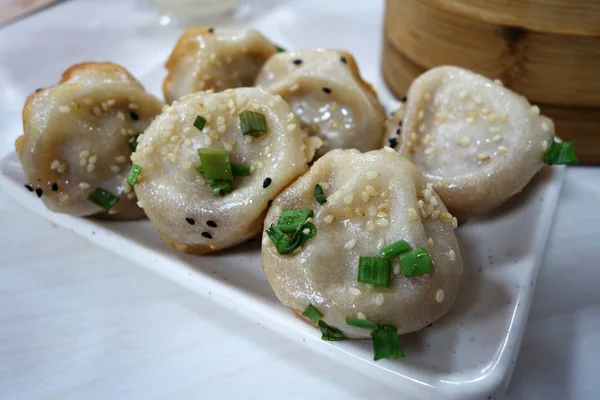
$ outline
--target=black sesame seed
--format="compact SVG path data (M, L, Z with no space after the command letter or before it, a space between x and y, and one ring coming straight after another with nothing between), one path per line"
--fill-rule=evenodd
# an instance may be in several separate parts
M214 33L214 31L215 31L213 27L210 27L208 30L209 33Z
M272 182L272 179L268 177L264 179L263 184L263 188L267 188Z
M28 191L33 192L34 190L32 186L33 185L28 184L24 184L24 186Z
M37 193L38 198L41 198L43 194L43 192L42 188L38 187L35 189L36 195Z
M187 217L186 219L185 217L186 222L191 225L195 225L195 220L191 218Z
M206 238L211 239L212 239L212 235L208 232L205 231L204 233L203 231L201 235Z
M400 135L401 133L401 129L397 129L396 131L396 135Z
M213 228L217 228L217 224L213 221L212 220L208 220L207 223L208 226Z
M322 88L323 92L327 93L325 94L329 94L331 93L331 89L327 87L323 87L325 88Z
M407 101L407 96L404 96L400 101L403 103Z
M272 205L273 201L272 199L268 201L267 206L270 207Z
M43 88L39 88L35 90L36 93L43 90Z
M56 182L52 184L51 189L53 191L58 191L58 185Z
M343 56L341 56L340 59L341 62L345 64L347 64L347 59Z
M296 59L292 62L296 65L298 65L302 64L302 60L300 59Z
M398 126L402 126L403 121L402 120L398 122Z
M393 138L388 139L390 147L393 148L395 148L396 147L398 143L396 138L395 137Z
M130 115L131 119L135 121L139 120L139 116L136 112L132 111L131 110Z

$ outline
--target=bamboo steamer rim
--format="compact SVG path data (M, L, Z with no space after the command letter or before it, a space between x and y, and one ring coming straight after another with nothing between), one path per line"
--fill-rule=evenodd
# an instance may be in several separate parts
M521 27L534 31L548 32L577 35L594 36L600 36L600 1L594 0L522 0L516 1L496 0L461 0L457 1L439 0L419 0L437 9L471 19L491 24ZM397 0L386 0L390 3Z

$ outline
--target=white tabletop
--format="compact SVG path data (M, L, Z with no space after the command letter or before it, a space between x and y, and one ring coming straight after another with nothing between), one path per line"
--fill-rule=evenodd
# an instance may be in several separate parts
M0 399L188 399L362 399L368 397L382 400L406 398L397 392L303 348L257 324L248 321L149 272L93 246L65 229L57 228L14 203L0 190L0 239L2 254L0 265ZM568 169L521 350L507 399L598 399L600 360L600 245L600 169L580 167ZM69 65L86 60L111 60L122 64L139 76L155 64L178 35L175 31L158 26L152 14L132 0L83 0L66 2L0 29L0 155L9 151L18 132L14 132L26 94L54 82ZM348 13L349 1L340 2Z

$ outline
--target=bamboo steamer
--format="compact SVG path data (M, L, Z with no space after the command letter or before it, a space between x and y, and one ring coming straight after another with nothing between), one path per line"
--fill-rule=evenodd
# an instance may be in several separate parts
M383 51L383 75L391 90L399 97L404 96L411 82L420 74L433 67L441 65L455 65L467 68L493 79L501 79L506 86L524 95L555 121L558 135L569 140L574 140L580 160L584 163L600 164L600 0L527 0L517 1L495 0L464 0L458 1L436 0L387 0L385 19Z

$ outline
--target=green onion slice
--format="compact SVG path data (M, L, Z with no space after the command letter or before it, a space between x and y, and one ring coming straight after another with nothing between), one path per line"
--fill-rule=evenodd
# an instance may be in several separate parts
M407 252L399 254L400 265L404 276L409 277L416 276L432 272L433 270L433 264L426 248L420 248Z
M120 200L120 198L105 190L99 187L98 187L88 196L88 200L101 207L108 211Z
M205 118L199 115L198 115L195 120L193 125L199 130L202 131L207 121Z
M376 286L382 286L388 288L390 283L390 269L391 271L390 261L385 259L373 257L360 257L359 259L358 280L359 282L372 284Z
M292 237L289 236L282 231L276 226L272 224L270 228L266 232L271 239L275 245L279 254L285 255L290 253L302 244L303 234L296 234Z
M381 249L380 253L383 258L388 260L400 254L411 250L411 246L404 240L400 240L396 242Z
M130 144L133 153L134 152L135 152L137 148L138 143L138 139L141 134L137 134L135 138Z
M329 341L341 341L346 339L343 333L338 329L327 324L322 320L318 320L318 326L321 331L322 335L322 340Z
M402 358L405 356L398 337L396 327L389 325L381 325L370 334L373 340L374 361L381 359L395 359Z
M374 321L365 320L356 318L346 317L346 321L347 325L357 327L371 329L377 329L378 325L378 323Z
M309 304L305 310L302 315L306 317L311 320L314 324L317 324L322 317L323 319L323 314L316 308L311 304L309 302Z
M550 147L545 155L543 160L546 164L551 165L559 165L578 164L579 162L575 154L574 146L573 146L572 142L557 142L554 138Z
M249 176L250 174L250 167L246 165L242 164L239 164L231 163L231 167L233 176Z
M278 53L281 52L285 52L286 50L286 49L277 45L275 45L276 49Z
M207 179L207 183L212 190L215 197L229 193L233 190L230 180L219 179Z
M240 124L243 135L249 135L255 137L259 137L264 135L267 131L267 126L266 119L264 114L252 111L246 111L240 112L239 116L240 120Z
M326 197L323 192L321 185L317 184L315 187L314 192L314 196L316 200L319 204L323 204L327 202Z
M206 179L227 180L232 180L233 176L231 168L231 164L229 158L229 154L225 149L202 148L198 148L198 154L202 163L203 175Z
M297 231L302 224L306 223L307 219L314 216L313 210L309 209L304 209L300 210L284 210L281 214L278 221L278 228L287 233L292 233Z
M128 176L126 180L128 184L132 186L136 184L138 178L142 170L140 166L136 164L132 164L132 166Z

